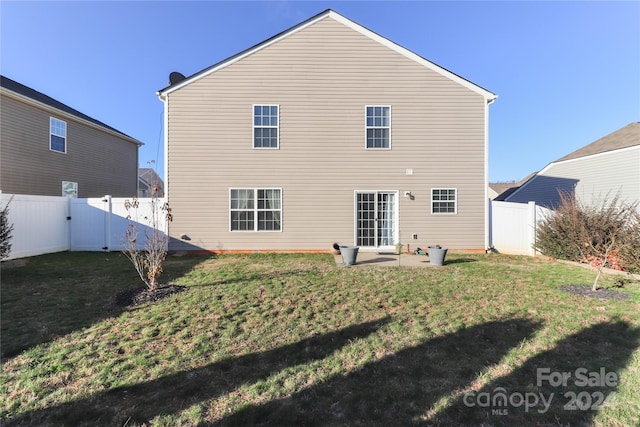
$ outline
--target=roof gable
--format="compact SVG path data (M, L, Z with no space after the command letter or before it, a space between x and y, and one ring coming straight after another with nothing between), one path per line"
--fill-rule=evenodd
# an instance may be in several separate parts
M498 97L491 92L424 58L362 26L330 9L323 12L284 31L254 46L194 74L180 81L162 89L157 93L161 98L189 84L236 62L252 54L321 20L326 19L332 19L395 51L416 62L483 96L490 103Z
M0 76L0 87L35 102L60 111L115 133L139 145L144 145L140 141L110 126L64 104L40 92L4 76Z

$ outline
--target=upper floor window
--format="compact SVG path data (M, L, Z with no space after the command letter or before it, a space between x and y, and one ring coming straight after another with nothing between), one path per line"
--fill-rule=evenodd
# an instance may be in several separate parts
M366 149L390 149L391 145L391 137L390 133L391 127L391 106L366 106Z
M431 189L432 196L431 197L432 210L432 214L457 214L457 189Z
M279 105L254 105L253 110L253 135L254 139L253 146L255 148L279 148Z
M50 116L50 150L59 152L66 153L66 131L67 127L66 122L60 120Z

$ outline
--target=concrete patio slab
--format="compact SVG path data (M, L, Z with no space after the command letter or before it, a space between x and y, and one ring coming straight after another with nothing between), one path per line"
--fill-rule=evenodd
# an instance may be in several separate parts
M342 255L334 255L334 258L337 265L347 267L379 266L384 267L402 266L409 267L428 267L439 268L436 266L432 266L429 262L429 257L425 255L405 254L398 255L391 253L359 252L358 253L355 265L348 266L343 264Z

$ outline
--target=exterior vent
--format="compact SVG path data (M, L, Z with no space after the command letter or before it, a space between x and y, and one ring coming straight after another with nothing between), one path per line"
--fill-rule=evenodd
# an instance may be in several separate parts
M171 72L169 76L169 85L173 85L182 81L185 80L186 77L182 74L178 72Z

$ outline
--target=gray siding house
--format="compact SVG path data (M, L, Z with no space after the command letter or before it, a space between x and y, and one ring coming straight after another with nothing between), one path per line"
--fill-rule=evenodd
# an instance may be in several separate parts
M153 168L140 168L138 172L138 197L164 197L164 185L163 181Z
M138 150L141 142L52 98L2 75L0 81L0 190L5 193L17 194L82 197L100 197L107 194L120 197L136 196L137 192Z
M561 191L574 194L581 202L588 205L601 203L606 197L620 196L621 201L631 203L640 201L640 123L634 122L551 163L506 197L503 201L526 203L533 200L539 205L551 208L557 207L561 201L559 195Z
M334 242L358 246L363 250L390 250L399 242L412 248L438 244L457 250L485 250L488 246L487 178L488 110L497 96L329 9L245 51L185 78L173 72L170 85L157 93L165 107L166 192L175 220L170 224L171 250L244 251L328 251Z

